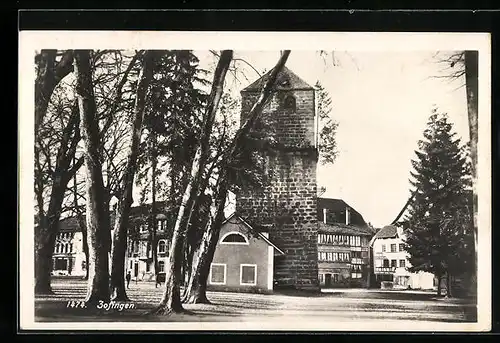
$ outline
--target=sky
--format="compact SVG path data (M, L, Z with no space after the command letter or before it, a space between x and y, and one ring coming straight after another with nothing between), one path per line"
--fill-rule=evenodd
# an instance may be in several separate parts
M369 52L338 52L322 57L318 51L292 51L285 65L310 85L314 85L319 79L332 98L332 111L329 116L339 123L336 136L339 154L333 165L318 165L318 187L325 186L327 191L321 196L342 199L363 215L366 221L377 227L382 227L391 223L407 201L410 191L409 179L412 159L433 107L448 114L458 136L465 142L469 140L466 102L464 80L450 81L432 76L443 75L442 66L435 60L435 51ZM261 73L272 68L279 57L279 51L235 51L235 58L245 60ZM245 72L237 75L239 81L228 83L235 94L259 77L257 73L241 61L236 65ZM200 66L210 68L213 64L213 55L207 51L197 53L200 58ZM228 75L229 79L234 78L233 74Z

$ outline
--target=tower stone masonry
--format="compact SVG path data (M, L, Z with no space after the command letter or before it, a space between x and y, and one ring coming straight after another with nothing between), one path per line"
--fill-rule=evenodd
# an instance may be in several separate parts
M240 214L254 224L268 226L270 237L286 254L274 260L274 278L276 282L291 285L298 289L319 290L317 252L317 184L316 175L318 156L315 129L315 90L285 66L277 78L277 82L272 97L264 108L261 118L272 130L271 134L279 145L277 151L266 154L267 171L271 172L270 181L263 189L242 191L237 195L236 208ZM246 116L256 101L269 74L268 73L241 91L242 103L241 122L244 122Z

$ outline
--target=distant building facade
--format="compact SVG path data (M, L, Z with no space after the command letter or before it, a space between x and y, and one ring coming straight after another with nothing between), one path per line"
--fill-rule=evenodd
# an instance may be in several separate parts
M150 237L150 231L147 224L141 217L132 219L132 224L129 228L129 238L127 241L127 247L125 261L125 269L130 271L133 280L150 281L154 281L156 276L154 266L152 240ZM158 268L158 273L161 274L165 273L165 265L169 255L171 227L169 231L169 222L168 217L164 214L157 214L155 223L156 227L156 232Z
M56 237L52 259L52 275L65 276L85 276L87 268L85 254L83 248L83 236L75 217L71 217L62 220L60 224L60 229L56 236Z
M125 259L125 270L130 271L133 280L140 280L151 281L155 279L152 249L151 233L148 227L148 213L151 205L135 206L131 208L130 223L128 230L127 248ZM85 254L83 248L83 235L80 226L76 217L68 217L61 220L54 248L52 260L52 275L59 276L85 276L87 267ZM155 223L156 229L155 238L157 245L158 273L164 273L166 260L167 260L170 247L172 212L157 213ZM158 203L158 208L164 208L164 203ZM114 229L111 224L111 238ZM83 221L85 225L85 217Z
M357 211L340 199L318 198L318 235L317 239L318 253L318 272L320 285L323 288L367 287L370 270L369 251L369 242L374 233Z
M274 266L275 256L284 255L283 251L270 241L268 232L257 231L248 223L240 217L233 213L225 221L222 225L218 243L215 251L210 270L207 287L210 290L244 292L269 293L273 291L274 285Z
M378 231L370 242L372 250L374 279L372 284L377 287L383 287L405 289L409 288L414 289L433 289L437 286L434 274L426 272L410 273L407 268L411 267L409 260L409 253L404 250L404 244L405 236L401 227L392 225L388 225Z

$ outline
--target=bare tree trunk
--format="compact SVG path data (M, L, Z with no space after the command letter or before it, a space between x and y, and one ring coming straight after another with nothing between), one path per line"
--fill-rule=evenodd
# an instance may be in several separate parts
M86 183L86 223L89 246L89 274L87 294L85 301L93 305L100 301L109 302L109 286L108 241L110 227L106 225L106 219L103 178L102 174L101 157L99 153L100 142L98 120L94 95L91 69L90 64L90 50L74 50L74 68L76 76L76 92L80 113L80 131L83 139Z
M447 298L451 298L453 296L452 293L452 280L451 276L449 272L447 272L446 277L447 291L446 296Z
M183 311L180 295L181 270L184 254L183 252L185 235L189 217L193 210L192 206L200 184L200 180L207 160L209 155L209 142L216 111L223 92L224 79L232 59L233 53L231 50L222 51L214 76L212 88L204 118L200 144L193 159L190 178L182 199L173 233L171 246L168 263L166 267L165 291L158 307L152 313L161 314L167 314L171 312L179 312Z
M112 256L111 279L111 291L113 300L128 301L125 289L125 259L130 208L132 203L133 182L135 174L138 153L142 130L147 91L151 80L153 76L153 66L154 60L152 51L145 51L143 58L143 64L137 87L133 120L131 124L132 137L128 151L128 158L124 178L124 184L122 188L122 195L119 201L115 222L114 238Z
M54 242L56 233L51 232L48 228L47 218L41 217L38 225L35 230L35 294L52 294L51 283L52 257L54 247L53 243L51 247L50 241Z
M88 280L89 274L89 248L88 243L87 230L85 224L85 220L80 210L78 210L77 215L76 214L79 227L82 233L82 241L83 249L85 256L85 264L86 266L84 280Z
M152 174L152 181L151 186L152 198L151 217L150 221L151 229L151 243L152 255L153 269L155 281L155 289L158 284L158 275L159 271L158 258L157 244L158 242L156 233L157 229L157 223L156 218L157 214L156 199L156 179L157 159L156 150L157 146L156 135L153 131L153 144L151 164Z
M441 296L441 288L442 288L441 286L442 276L440 272L438 272L437 274L436 272L437 281L438 279L437 288L437 296Z
M194 224L192 222L194 212L192 212L189 221L190 225L188 226L186 236L185 244L186 256L185 260L186 266L186 276L184 282L185 286L184 293L182 297L184 298L191 278L193 267L193 261L194 255L199 248L202 241L204 237L199 237L195 236L195 230L200 230L200 227L194 227ZM201 202L204 194L208 186L212 172L216 166L216 161L214 161L210 168L206 172L206 174L200 184L200 189L194 203L193 208L195 209L200 209ZM210 211L206 212L206 216L210 221ZM203 225L199 217L198 219L197 225ZM197 216L204 214L199 210L198 210ZM208 228L205 224L204 231L208 230ZM193 240L193 236L197 237L196 241Z
M73 190L74 202L75 216L76 216L79 228L82 233L82 243L83 251L85 255L85 273L84 280L88 280L88 249L87 232L84 219L82 213L78 204L78 197L77 182L76 171L73 177ZM74 163L76 163L76 159L73 159Z
M183 300L183 302L192 304L197 303L209 303L206 293L207 282L210 270L210 266L215 252L220 233L220 229L224 219L224 211L227 194L227 188L223 185L221 185L216 195L213 205L215 207L213 216L211 216L200 244L195 251L193 255L192 267L189 280ZM226 180L221 180L221 183L224 184Z
M477 294L477 262L478 240L477 211L478 202L477 187L477 172L478 152L477 148L478 140L478 51L465 51L464 57L466 84L467 101L469 125L470 143L470 148L472 163L473 191L473 222L475 267L476 271L471 284L473 288L473 294Z

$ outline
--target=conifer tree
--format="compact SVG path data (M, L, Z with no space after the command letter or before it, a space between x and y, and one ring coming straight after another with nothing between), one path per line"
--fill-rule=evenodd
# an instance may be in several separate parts
M424 131L424 139L418 142L419 149L416 153L416 159L412 160L412 165L414 169L411 173L412 178L410 182L414 189L414 197L409 207L406 249L410 255L409 260L411 264L410 272L423 271L434 273L439 282L443 276L447 277L449 295L451 276L460 274L470 269L473 246L470 242L473 231L470 208L471 191L470 186L470 168L466 147L462 145L460 140L453 131L453 126L446 114L441 114L434 108ZM441 295L441 282L438 283L437 294Z

